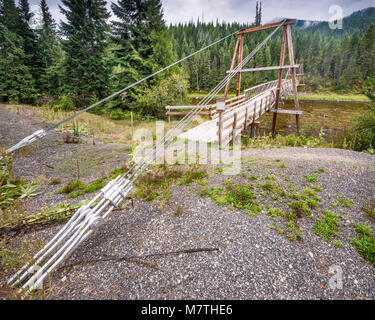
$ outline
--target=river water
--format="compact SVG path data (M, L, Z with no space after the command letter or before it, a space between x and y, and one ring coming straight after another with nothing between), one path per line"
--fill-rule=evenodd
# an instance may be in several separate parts
M366 104L368 102L348 102L328 101L300 100L300 109L303 113L300 117L300 127L305 136L311 136L318 137L321 129L323 130L325 140L330 142L343 135L350 127L354 122L357 117L368 111ZM278 114L277 119L277 132L283 135L287 135L296 132L296 116L287 114ZM271 129L273 114L267 113L259 119L260 125L257 135L269 134ZM281 109L294 109L294 100L287 100ZM195 105L200 101L194 97L190 102Z
M318 137L321 129L323 129L325 140L333 140L337 137L343 135L353 124L356 118L357 118L365 112L369 112L365 102L348 102L303 100L299 102L301 104L299 109L303 111L303 113L300 117L300 127L302 132L307 136L311 136ZM296 132L296 115L278 114L277 119L277 132L283 135L285 135ZM260 120L261 125L260 133L264 134L270 132L272 122L273 114L267 113ZM282 109L294 109L294 101L288 99Z

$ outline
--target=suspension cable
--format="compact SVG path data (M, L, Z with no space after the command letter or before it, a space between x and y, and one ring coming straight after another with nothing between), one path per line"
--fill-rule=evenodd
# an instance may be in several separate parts
M13 152L38 140L42 138L50 131L58 127L64 123L71 120L76 117L103 103L128 90L147 80L168 69L174 66L215 45L234 35L237 31L217 40L210 44L175 62L161 69L154 73L147 76L140 80L135 82L128 86L116 92L85 108L61 121L55 124L44 130L42 129L35 132L29 136L23 139L12 147L6 150L7 154Z

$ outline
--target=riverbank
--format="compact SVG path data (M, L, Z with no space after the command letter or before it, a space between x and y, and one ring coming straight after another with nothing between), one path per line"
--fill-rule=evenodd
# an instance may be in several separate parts
M366 95L362 94L341 94L329 92L324 92L320 93L299 93L299 100L305 100L328 101L332 101L347 102L351 101L356 102L370 101ZM188 94L188 99L205 98L208 93L197 92L193 92ZM228 98L234 97L235 93L228 94ZM223 96L223 94L219 94L214 97L219 97ZM294 98L293 96L289 96L288 99Z
M347 94L327 93L299 93L299 99L302 100L329 101L346 102L359 102L370 101L366 95L360 94ZM292 99L294 97L289 95L288 99Z

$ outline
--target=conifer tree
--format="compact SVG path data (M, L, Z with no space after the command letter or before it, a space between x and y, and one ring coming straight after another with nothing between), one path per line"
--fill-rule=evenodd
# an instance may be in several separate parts
M112 40L115 45L113 53L114 57L112 60L114 67L114 73L111 79L114 85L114 89L118 90L152 73L173 62L177 58L173 51L172 42L169 38L169 34L165 25L162 8L160 0L147 0L143 1L135 0L119 0L117 4L112 3L112 11L119 20L113 21L113 33ZM135 102L146 88L151 85L156 86L165 78L170 76L175 72L180 73L179 67L175 67L151 79L145 84L136 88L125 94L127 98L126 108L133 108L138 107ZM124 107L121 99L116 99L111 104L111 108Z
M28 67L23 63L25 59L25 55L23 51L22 39L15 33L9 31L9 29L5 27L0 27L0 100L4 102L25 103L34 103L37 97L34 87L34 81Z
M42 58L41 70L40 87L41 92L48 94L55 94L60 91L60 86L56 87L58 82L56 77L61 77L61 74L56 73L58 67L61 63L63 53L62 52L56 30L56 24L52 16L45 0L41 0L40 5L42 16L42 28L38 32L39 36L38 41L38 49Z
M84 0L80 1L70 0L62 0L63 6L59 6L61 11L66 16L66 22L61 22L61 28L62 34L67 38L62 43L65 51L64 72L64 91L71 96L76 107L81 108L88 105L92 101L104 97L108 92L108 69L104 62L105 51L107 44L106 40L108 28L107 20L110 16L106 8L106 1L98 0Z
M39 80L41 76L41 60L42 58L38 49L38 45L37 36L35 32L30 28L29 23L33 15L30 11L29 3L28 0L20 0L19 5L19 11L21 19L19 26L19 30L18 34L23 38L23 45L24 49L25 59L24 63L28 66L38 87L40 83Z
M34 86L34 81L28 66L25 65L26 57L24 50L24 39L18 35L21 19L19 12L13 0L2 0L0 3L0 100L4 102L35 103L37 96Z

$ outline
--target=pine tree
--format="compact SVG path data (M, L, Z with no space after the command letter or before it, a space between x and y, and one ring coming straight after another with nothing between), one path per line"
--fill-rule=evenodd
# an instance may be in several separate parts
M43 28L46 29L50 30L53 32L55 32L56 28L56 24L51 14L48 6L46 2L46 0L41 0L40 5L40 6L42 13Z
M18 10L15 4L15 0L2 0L0 3L0 23L5 27L11 32L18 33L19 31L19 27L21 22L21 18Z
M21 19L19 12L13 0L4 0L0 2L0 100L4 102L35 103L37 96L34 86L34 81L30 72L29 67L25 65L26 57L24 50L24 40L18 35Z
M98 0L84 0L80 1L70 0L62 0L63 6L59 6L61 11L65 16L67 21L61 23L61 28L62 34L67 38L63 42L63 47L66 53L64 63L64 89L67 94L71 95L76 107L81 108L88 105L92 101L105 96L108 91L108 69L104 62L105 49L107 45L106 38L106 33L108 30L107 20L109 17L106 7L106 1Z
M360 48L359 63L361 67L362 74L365 79L371 75L375 72L375 24L372 24L367 31L363 37L360 43Z
M7 27L0 27L0 100L4 102L25 103L34 103L37 97L34 87L34 81L28 67L24 63L25 57L22 40L16 33L10 32Z
M257 1L256 3L256 7L255 24L256 26L260 26L261 24L262 7L262 3Z
M28 0L20 0L19 5L19 11L21 19L18 34L23 38L23 42L25 57L25 63L29 68L38 87L39 87L39 80L41 76L41 70L42 58L38 49L38 45L37 36L35 32L30 28L29 23L33 15L30 11L29 3Z
M115 45L113 62L114 68L114 73L111 79L114 85L114 89L120 89L152 73L173 62L176 58L163 17L163 13L160 0L147 0L143 1L135 0L119 0L118 4L112 3L112 10L118 20L113 22L113 33L112 40ZM149 80L148 83L133 89L125 94L127 98L126 108L136 107L135 101L149 85L155 86L159 85L160 81L170 76L175 72L180 73L179 67L176 67ZM111 103L111 108L116 108L122 106L122 99L118 99Z
M153 45L157 36L164 31L166 31L160 0L147 0L143 1L135 0L119 0L118 4L112 3L112 11L119 20L113 22L113 39L115 43L119 45L116 55L121 60L120 63L124 66L135 69L134 74L145 75L149 74L153 69L148 60L154 53ZM130 77L129 82L135 80Z
M58 91L59 87L55 87L59 82L55 77L61 77L61 74L55 73L58 69L57 65L61 64L62 56L63 55L57 35L56 30L56 24L53 19L45 0L41 0L40 5L42 13L42 28L38 32L39 36L38 41L38 49L41 55L42 59L40 83L40 88L41 92L52 95L56 95Z

